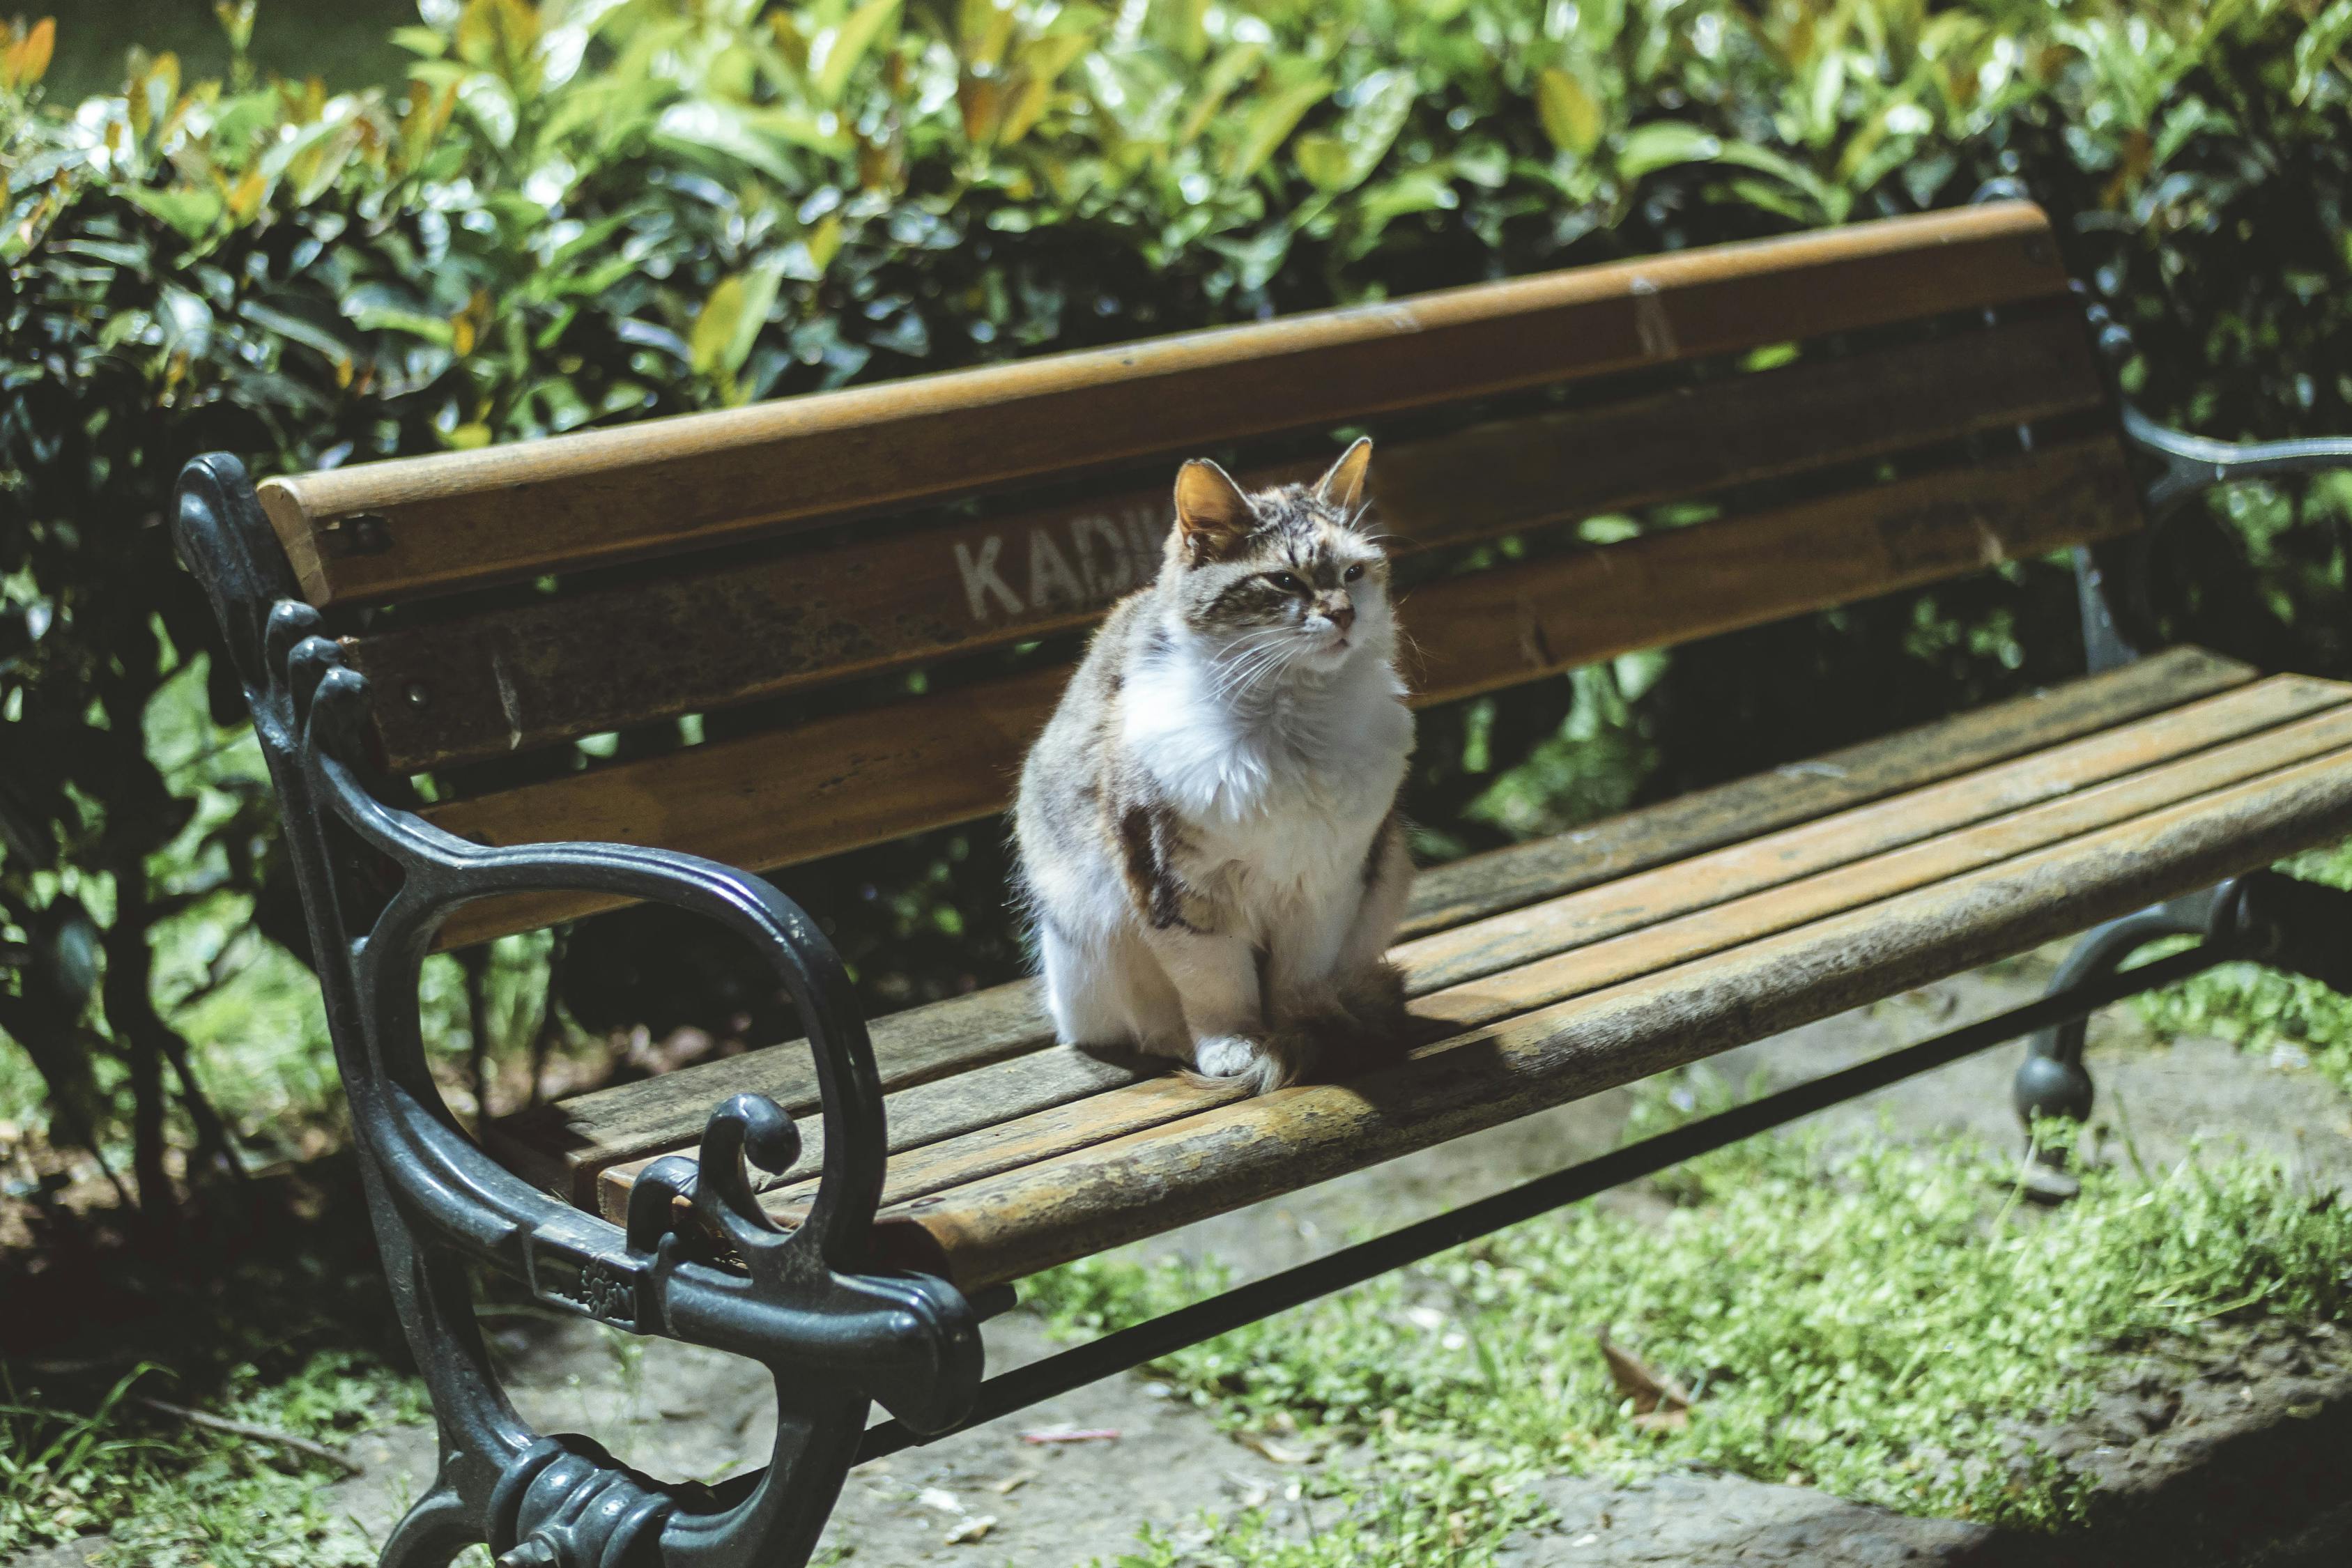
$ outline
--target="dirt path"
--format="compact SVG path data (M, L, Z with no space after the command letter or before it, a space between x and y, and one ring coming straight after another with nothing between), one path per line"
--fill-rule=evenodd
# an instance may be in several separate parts
M993 1568L1067 1568L1129 1549L1147 1522L1184 1539L1202 1514L1263 1504L1286 1531L1312 1529L1301 1473L1217 1433L1209 1418L1139 1374L1115 1379L852 1474L825 1542L861 1568L952 1563ZM2260 1342L2186 1386L2158 1373L2110 1392L2088 1418L2048 1437L2072 1464L2099 1478L2107 1522L2097 1539L2140 1560L2279 1565L2352 1563L2352 1512L2342 1507L2341 1458L2352 1445L2352 1335ZM1514 1541L1505 1558L1515 1568L1604 1564L1991 1563L2092 1561L1956 1522L1902 1519L1811 1490L1729 1478L1675 1473L1637 1489L1564 1477L1546 1488L1559 1526ZM577 1321L510 1318L492 1325L519 1405L542 1429L585 1429L643 1469L709 1479L763 1461L773 1427L764 1373L719 1353L616 1335ZM2105 1107L2124 1121L2150 1163L2175 1159L2200 1138L2283 1156L2321 1184L2352 1189L2352 1104L2317 1076L2205 1039L2153 1040L2123 1011L2094 1026L2094 1063ZM1360 1229L1429 1214L1606 1148L1618 1141L1632 1100L1613 1092L1306 1193L1187 1228L1149 1248L1214 1255L1247 1275L1301 1260ZM2049 973L2047 955L1940 984L1717 1059L1729 1082L1792 1083L2031 997ZM1999 1144L2017 1138L2007 1093L2017 1048L2002 1047L1827 1114L1838 1136L1922 1138L1965 1131ZM430 1473L430 1435L410 1428L361 1442L367 1474L333 1489L337 1504L377 1539ZM1037 1321L1018 1310L987 1330L992 1373L1052 1350ZM25 1557L26 1568L67 1568L87 1555L72 1547ZM1035 1435L1077 1429L1117 1436L1038 1443ZM1599 1200L1640 1207L1639 1192Z

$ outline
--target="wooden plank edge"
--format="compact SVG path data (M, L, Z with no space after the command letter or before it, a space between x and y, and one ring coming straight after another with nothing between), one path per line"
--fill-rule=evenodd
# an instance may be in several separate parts
M1570 891L1906 791L1929 780L1879 773L1889 759L1915 757L1928 748L1968 759L1953 773L1994 764L2179 707L2252 682L2260 674L2253 667L2186 645L2125 666L1627 811L1560 833L1486 851L1422 870L1402 934L1413 937ZM1524 882L1531 891L1496 893L1493 889ZM2040 727L2053 716L2060 721L2055 731Z

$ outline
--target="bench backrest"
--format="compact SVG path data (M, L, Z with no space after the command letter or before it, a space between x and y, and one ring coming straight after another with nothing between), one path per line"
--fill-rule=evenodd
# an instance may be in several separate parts
M477 451L402 459L268 481L261 499L309 598L330 614L370 687L385 764L436 776L436 822L488 844L589 837L666 846L763 870L996 812L1066 677L1079 629L1156 569L1177 458L1218 453L1249 483L1311 474L1329 460L1335 426L1374 432L1373 496L1402 566L1412 683L1423 702L1465 697L1617 654L1765 622L2123 533L2141 521L2103 384L2043 215L2007 203L1521 279L1401 300ZM549 895L468 908L443 935L455 945L603 908L591 896ZM1699 520L1595 545L1581 521L1674 500ZM654 753L572 767L576 741L654 726ZM471 789L468 763L545 752L534 782ZM1781 487L1767 505L1740 507L1763 480Z

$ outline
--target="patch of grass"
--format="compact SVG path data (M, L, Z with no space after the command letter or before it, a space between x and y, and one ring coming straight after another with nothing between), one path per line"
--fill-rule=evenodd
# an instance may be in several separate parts
M117 1410L132 1384L153 1369L142 1366L115 1384L90 1411L78 1412L17 1399L13 1378L0 1369L0 1552L77 1536L127 1510L150 1469L150 1458L159 1442L117 1430Z
M2051 1530L2080 1517L2080 1485L2016 1434L2023 1423L2063 1418L2089 1403L2103 1369L2153 1343L2193 1343L2222 1320L2342 1321L2352 1309L2352 1214L2302 1192L2281 1170L2245 1158L2189 1164L2145 1178L2128 1170L2088 1171L2081 1200L2047 1215L2016 1205L2012 1163L1973 1146L1833 1148L1812 1137L1758 1140L1685 1166L1671 1189L1680 1205L1658 1226L1588 1205L1522 1226L1423 1266L1168 1358L1157 1372L1233 1429L1298 1430L1300 1442L1362 1444L1374 1474L1406 1479L1417 1497L1443 1477L1480 1477L1483 1494L1451 1506L1465 1563L1514 1510L1517 1481L1561 1470L1631 1476L1690 1462L1778 1482L1794 1477L1841 1495L1906 1511ZM1115 1328L1210 1292L1219 1271L1112 1256L1055 1270L1024 1293L1067 1332ZM1687 1426L1656 1431L1635 1424L1594 1338L1605 1324L1616 1342L1695 1394ZM1196 1561L1286 1568L1327 1561L1243 1521L1192 1559L1149 1541L1138 1564Z
M1302 1517L1290 1527L1278 1526L1265 1507L1249 1508L1229 1520L1204 1513L1193 1526L1163 1531L1147 1524L1139 1534L1139 1551L1118 1557L1110 1568L1474 1568L1491 1562L1511 1531L1535 1519L1533 1503L1512 1495L1507 1486L1469 1468L1402 1465L1402 1473L1369 1479L1338 1472L1301 1480L1296 1489Z
M173 1382L161 1368L144 1364L115 1384L91 1410L77 1411L11 1399L0 1404L0 1553L100 1532L110 1538L99 1561L128 1568L371 1568L377 1549L325 1500L320 1484L341 1475L321 1461L270 1444L191 1426L141 1405L142 1395L180 1403ZM207 1413L335 1447L377 1424L421 1419L427 1414L421 1384L358 1352L334 1351L312 1354L289 1374L272 1378L250 1363L236 1368L202 1404Z
M2249 1050L2268 1052L2285 1047L2306 1054L2312 1066L2346 1091L2352 1094L2352 1001L2315 981L2249 964L2228 964L2139 999L2138 1005L2154 1028L2166 1033L2203 1033L2227 1039ZM2352 889L2352 842L2332 849L2311 852L2282 865L2289 874L2336 888Z

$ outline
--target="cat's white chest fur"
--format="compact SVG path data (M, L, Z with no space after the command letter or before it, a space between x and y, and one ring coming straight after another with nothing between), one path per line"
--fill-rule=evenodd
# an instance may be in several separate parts
M1224 890L1248 903L1307 897L1360 872L1367 844L1394 802L1411 747L1412 720L1394 672L1383 659L1362 657L1322 681L1287 686L1278 695L1235 701L1218 689L1216 662L1195 645L1181 642L1134 673L1123 704L1123 740L1129 752L1185 819L1204 858L1226 863Z

